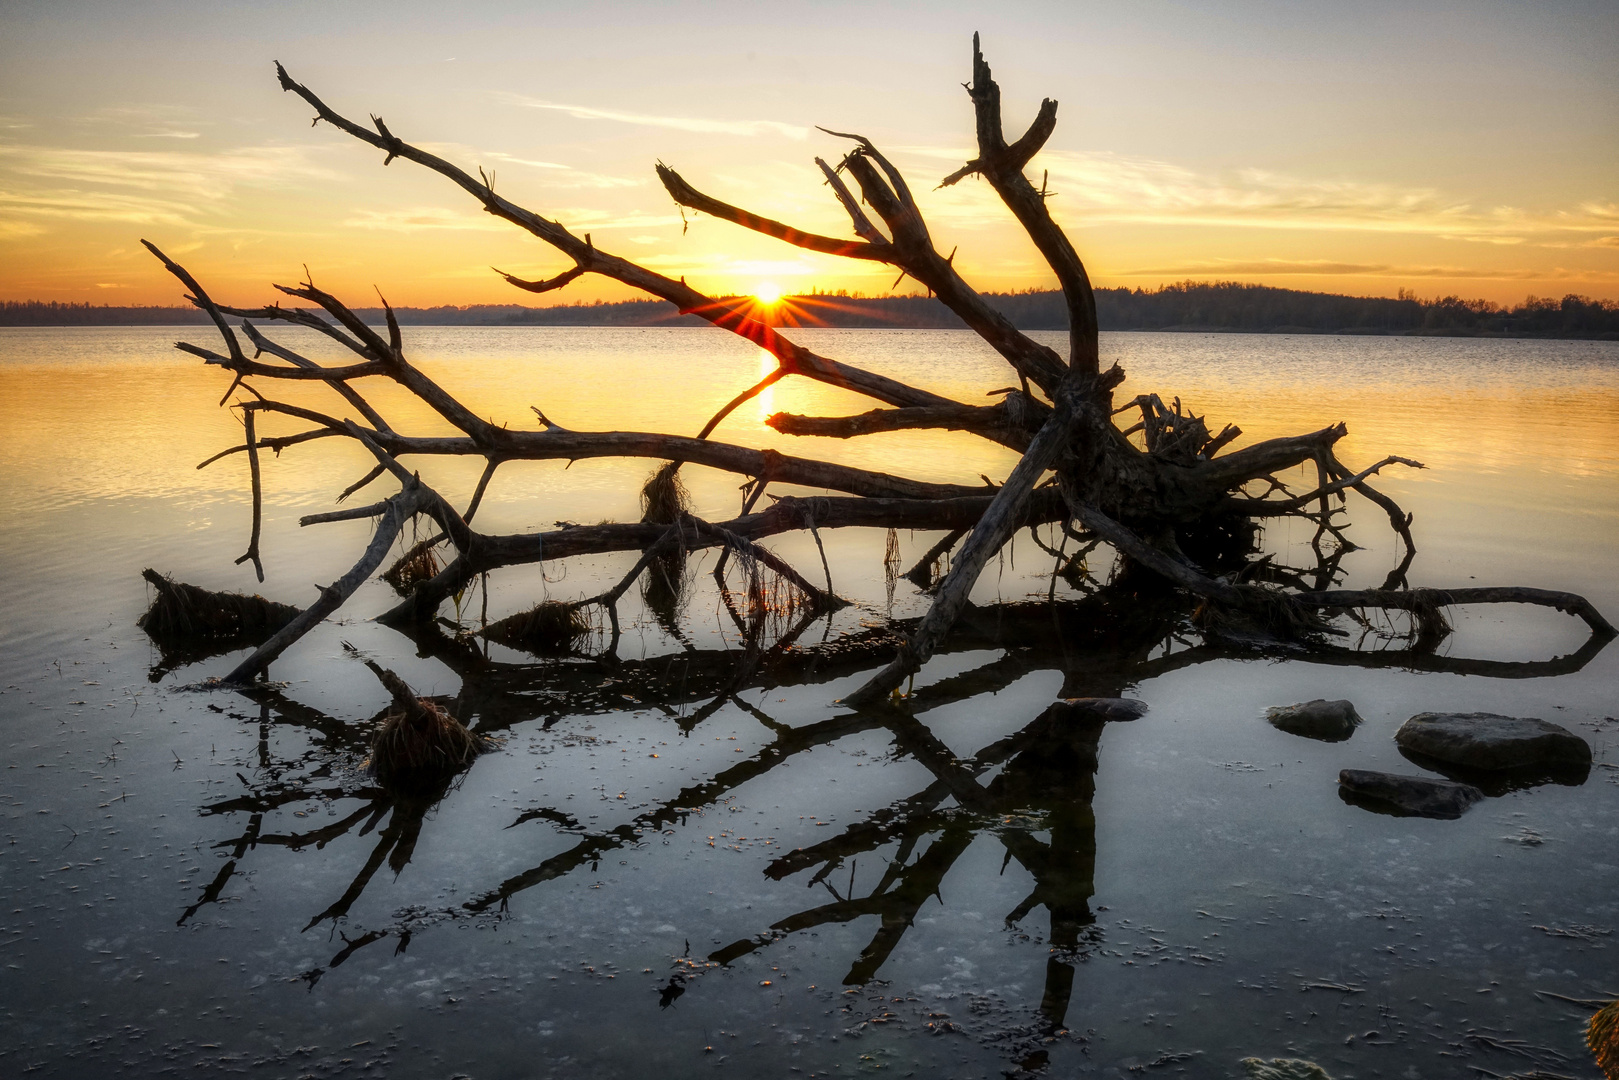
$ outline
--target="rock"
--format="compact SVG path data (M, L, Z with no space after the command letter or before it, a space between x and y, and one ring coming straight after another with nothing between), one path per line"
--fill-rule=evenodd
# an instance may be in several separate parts
M1267 709L1267 719L1272 725L1285 732L1322 741L1337 742L1347 740L1362 720L1349 700L1333 700L1315 699L1307 702Z
M1410 718L1397 732L1394 739L1403 750L1466 768L1489 770L1590 766L1593 752L1583 739L1557 724L1534 718L1520 718L1488 713L1421 713Z
M1134 720L1145 714L1149 707L1138 699L1121 698L1067 698L1058 700L1046 709L1045 715L1053 719L1095 720L1120 722Z
M1275 1058L1268 1061L1254 1057L1241 1059L1248 1080L1333 1080L1322 1067L1310 1061L1298 1059Z
M1339 773L1340 792L1347 798L1352 796L1354 801L1374 804L1373 809L1384 809L1395 814L1448 819L1458 818L1475 803L1485 798L1483 792L1471 785L1424 777L1346 769Z

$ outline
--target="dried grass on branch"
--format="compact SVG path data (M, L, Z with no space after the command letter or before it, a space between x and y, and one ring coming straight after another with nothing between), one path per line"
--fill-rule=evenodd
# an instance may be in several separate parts
M141 576L156 589L152 603L136 624L155 640L166 641L201 638L221 640L251 640L272 634L298 615L301 609L253 595L214 591L176 581L149 568Z

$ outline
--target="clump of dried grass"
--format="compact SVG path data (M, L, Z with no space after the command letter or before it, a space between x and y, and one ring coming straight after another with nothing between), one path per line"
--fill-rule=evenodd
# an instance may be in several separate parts
M1590 1020L1586 1034L1587 1044L1594 1056L1598 1065L1610 1080L1619 1080L1619 1000L1615 1000L1597 1012Z
M687 554L682 543L673 550L655 557L642 578L641 593L647 607L664 626L670 627L678 623L687 593L688 579ZM679 477L680 461L671 461L653 471L643 487L641 494L643 521L661 524L674 524L691 511L691 497Z
M482 633L487 639L542 655L564 654L576 651L595 632L595 627L578 606L555 601L545 601L528 610L507 617L489 625Z
M680 461L671 461L660 467L651 474L643 487L641 494L643 521L662 524L672 524L691 511L690 495L679 477Z
M1229 605L1211 598L1203 600L1192 615L1193 624L1203 631L1227 636L1244 637L1256 636L1271 637L1285 641L1304 641L1330 629L1314 612L1279 590L1252 585L1240 585L1241 599L1236 605Z
M152 604L136 624L155 640L171 640L191 638L236 639L266 638L300 614L300 608L268 600L260 596L226 592L216 592L173 580L149 568L141 574L156 590Z
M424 543L409 550L388 570L380 576L401 596L410 596L416 585L437 575L444 567L436 552L434 545Z
M401 678L371 661L367 663L392 696L392 705L377 732L372 747L371 768L384 787L405 790L433 788L467 767L484 748L482 740L440 706L416 695Z

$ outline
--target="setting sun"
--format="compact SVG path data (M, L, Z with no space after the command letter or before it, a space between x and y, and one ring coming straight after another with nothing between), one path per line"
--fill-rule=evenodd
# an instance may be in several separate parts
M773 283L766 282L758 285L754 290L753 295L758 302L765 305L772 305L779 301L783 294L781 288Z

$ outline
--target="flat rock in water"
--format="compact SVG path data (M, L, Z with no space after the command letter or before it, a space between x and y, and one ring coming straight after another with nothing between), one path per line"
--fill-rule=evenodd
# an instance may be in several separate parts
M1421 713L1410 718L1397 732L1394 739L1403 750L1464 767L1487 770L1503 770L1529 767L1590 766L1593 754L1585 740L1556 724L1536 718L1521 718L1489 713Z
M1322 1067L1313 1062L1301 1059L1276 1058L1268 1060L1252 1057L1241 1060L1247 1080L1333 1080Z
M1398 814L1446 819L1458 818L1475 803L1484 798L1484 793L1474 786L1446 780L1361 770L1341 770L1339 778L1341 791L1361 801L1372 802L1388 808Z
M1146 703L1136 699L1122 698L1067 698L1058 700L1048 707L1045 714L1052 719L1096 720L1109 721L1127 721L1137 719L1148 711Z
M1285 732L1322 741L1338 742L1349 739L1362 720L1349 700L1333 700L1316 699L1312 701L1267 709L1267 719L1272 725Z

